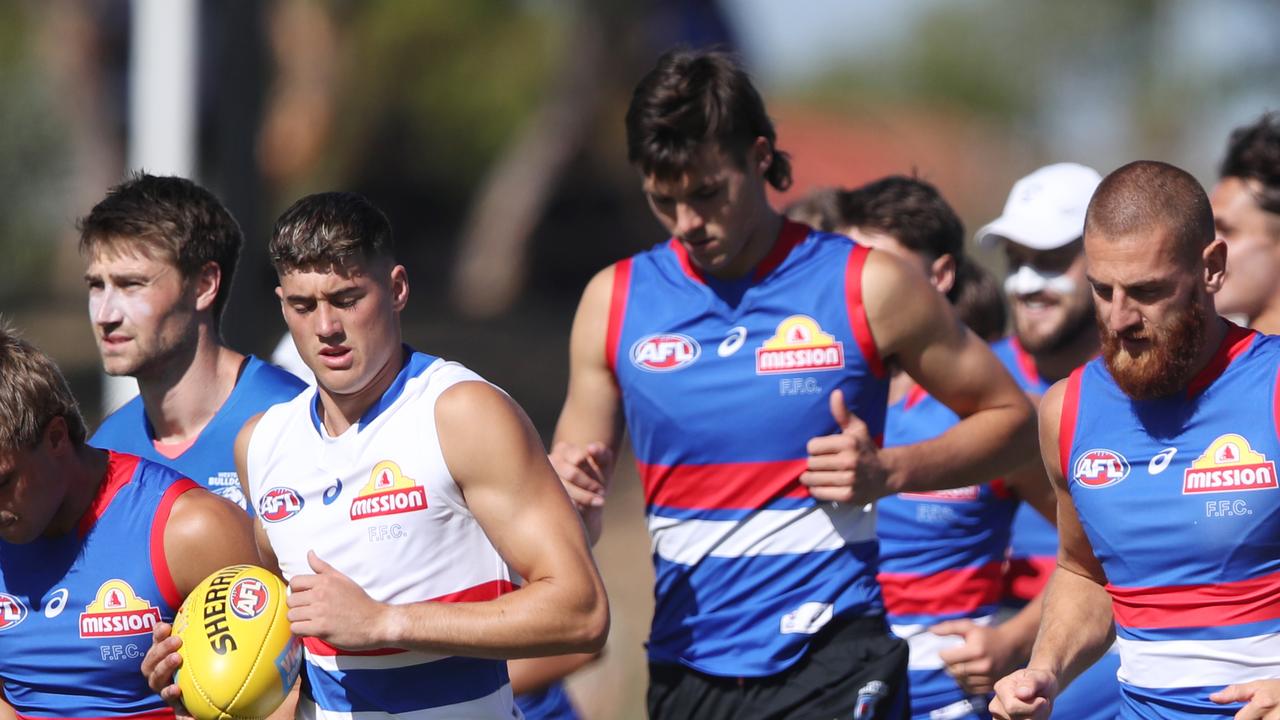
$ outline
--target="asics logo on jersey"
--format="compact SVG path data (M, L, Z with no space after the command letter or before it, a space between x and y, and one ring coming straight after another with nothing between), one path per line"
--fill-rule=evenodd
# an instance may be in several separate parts
M728 335L720 344L717 349L717 354L721 357L729 357L738 351L744 343L748 332L744 326L736 326L730 330Z
M27 617L27 610L24 604L15 596L5 593L0 593L0 632L13 628L22 622Z
M633 345L630 352L633 365L642 370L653 372L669 372L684 368L696 361L700 355L701 349L698 343L691 337L676 333L653 334L642 338Z
M1105 449L1094 449L1081 454L1074 465L1073 474L1075 481L1082 487L1093 489L1105 488L1119 483L1128 476L1130 469L1128 461L1121 454Z
M322 501L325 506L330 505L338 498L341 493L343 488L343 484L341 479L337 478L334 485L332 485L325 489L322 495Z
M1177 448L1166 448L1152 457L1148 464L1148 474L1155 475L1162 473L1169 465L1172 459L1177 452Z
M304 502L302 496L296 491L291 488L283 487L276 487L269 490L264 494L259 503L259 515L263 521L272 523L284 521L297 515L302 508Z
M51 619L56 617L61 614L65 607L69 598L69 590L66 588L59 588L53 592L49 601L45 604L44 613L46 617Z
M1254 451L1247 439L1236 433L1221 435L1184 471L1184 481L1183 494L1229 492L1274 489L1278 488L1276 465L1259 452Z

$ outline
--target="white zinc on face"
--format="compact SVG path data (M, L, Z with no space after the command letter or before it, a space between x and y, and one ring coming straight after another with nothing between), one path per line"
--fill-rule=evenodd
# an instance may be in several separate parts
M1075 294L1079 284L1071 277L1064 273L1056 272L1046 272L1027 264L1018 267L1016 271L1007 276L1004 283L1005 293L1011 296L1027 296L1042 292L1047 292L1062 296L1069 296Z

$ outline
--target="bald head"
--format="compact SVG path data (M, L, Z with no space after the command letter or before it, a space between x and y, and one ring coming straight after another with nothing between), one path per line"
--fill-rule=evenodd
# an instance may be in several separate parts
M1090 202L1085 221L1085 239L1118 240L1128 238L1155 237L1167 230L1176 244L1175 251L1179 258L1192 265L1196 263L1204 250L1215 238L1213 216L1208 197L1199 182L1187 172L1166 163L1155 161L1136 161L1123 166L1107 176L1097 188Z

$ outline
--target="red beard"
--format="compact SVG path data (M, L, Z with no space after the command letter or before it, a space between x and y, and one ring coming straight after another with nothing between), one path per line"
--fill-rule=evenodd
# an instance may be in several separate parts
M1136 400L1146 400L1168 396L1183 390L1190 381L1195 362L1205 340L1205 312L1201 306L1193 304L1185 311L1172 318L1167 327L1147 328L1128 337L1135 340L1150 339L1150 344L1137 355L1130 354L1124 347L1120 336L1108 329L1099 317L1098 323L1104 361L1109 372L1117 384L1127 395Z

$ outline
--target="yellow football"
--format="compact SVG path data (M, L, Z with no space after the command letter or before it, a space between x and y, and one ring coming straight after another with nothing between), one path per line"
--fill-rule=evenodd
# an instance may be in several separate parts
M235 565L221 569L203 580L185 600L174 618L173 634L182 638L181 654L183 661L175 677L185 706L197 720L248 720L266 717L281 704L299 675L302 657L301 642L291 633L287 615L285 583L266 569L251 565Z

